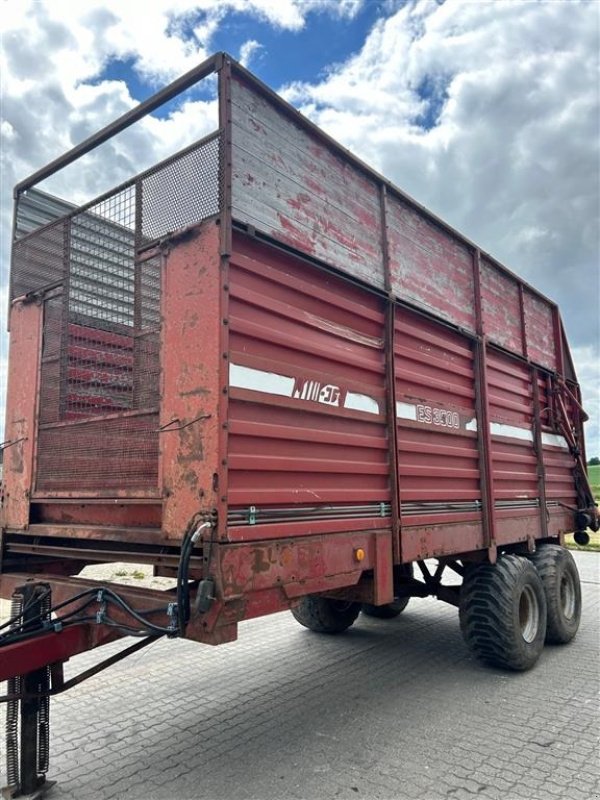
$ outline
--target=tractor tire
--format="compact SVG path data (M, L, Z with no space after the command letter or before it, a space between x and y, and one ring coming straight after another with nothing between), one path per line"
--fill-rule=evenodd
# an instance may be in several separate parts
M544 544L530 557L540 576L545 592L547 607L547 619L546 642L552 644L565 644L573 639L579 627L581 615L581 586L578 572L574 559L568 550L558 545Z
M334 634L343 632L353 624L357 618L361 609L361 604L311 595L302 598L297 606L290 610L294 617L302 626L319 633Z
M361 609L363 614L367 616L382 619L393 619L400 615L409 603L410 597L403 597L401 598L397 598L391 603L379 606L363 603Z
M466 643L477 658L489 664L503 668L521 671L528 670L536 663L543 649L546 632L547 618L546 593L538 571L527 558L513 555L502 555L495 564L480 564L466 572L461 589L459 612L461 630Z

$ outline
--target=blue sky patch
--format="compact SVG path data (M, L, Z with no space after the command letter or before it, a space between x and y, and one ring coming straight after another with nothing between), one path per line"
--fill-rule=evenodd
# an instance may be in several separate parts
M438 77L426 76L416 88L416 91L420 98L426 103L424 111L415 119L416 123L426 130L430 130L438 124L440 115L447 99L447 81L442 80Z
M246 13L231 13L222 23L213 41L215 50L224 50L237 58L244 43L254 38L261 46L261 50L256 53L250 64L250 69L269 85L279 87L293 81L307 81L314 82L325 74L326 70L331 64L343 61L360 50L368 33L379 18L384 15L384 3L374 0L365 3L353 19L337 19L329 14L317 13L310 15L304 28L298 31L278 29Z

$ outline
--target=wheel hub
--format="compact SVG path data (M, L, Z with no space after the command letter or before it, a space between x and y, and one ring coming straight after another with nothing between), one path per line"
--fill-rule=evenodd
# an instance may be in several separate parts
M539 625L539 604L536 594L530 586L525 586L521 595L519 605L519 621L522 635L524 640L529 643L533 642L537 636Z
M571 620L575 614L576 604L576 592L573 580L570 574L566 573L562 577L560 584L560 600L563 613L567 620Z

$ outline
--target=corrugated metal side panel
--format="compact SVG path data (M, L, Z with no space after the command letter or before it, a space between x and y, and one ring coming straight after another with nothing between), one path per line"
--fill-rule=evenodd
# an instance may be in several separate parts
M483 322L485 331L490 340L514 352L521 353L523 348L522 333L521 313L518 283L507 274L501 271L486 259L481 258L481 293Z
M553 308L548 302L525 289L524 294L524 307L525 323L528 357L537 363L552 370L557 370L555 331L553 321Z
M552 401L550 396L548 379L542 375L538 379L540 410L540 415L542 422L542 443L547 502L559 501L572 506L577 504L577 498L573 472L575 465L575 460L569 450L568 445L564 437L549 424L551 417L549 411Z
M389 457L386 422L383 334L384 317L379 300L365 292L269 248L237 238L230 266L230 314L229 503L231 507L303 505L310 507L339 503L390 502Z
M14 299L36 289L63 281L67 271L68 249L65 239L68 224L64 221L59 221L24 241L19 240L13 244L10 279L10 300Z
M380 199L377 183L341 157L238 77L233 77L231 86L233 162L232 211L234 218L324 261L351 275L379 288L384 286Z
M387 204L387 221L392 290L396 296L470 331L475 331L473 256L468 247L418 211L394 196L389 196Z
M427 513L427 503L472 501L471 511L480 497L473 363L473 353L468 340L447 328L399 307L396 312L394 353L398 439L398 468L403 525L411 524L408 513L420 513L415 503L423 503L422 514Z
M32 188L19 195L15 210L15 238L17 239L72 212L76 206L62 199L44 192L36 188Z
M529 367L515 360L488 349L487 362L488 390L492 447L492 463L495 500L531 500L539 497L537 473L537 458L534 447L532 386Z

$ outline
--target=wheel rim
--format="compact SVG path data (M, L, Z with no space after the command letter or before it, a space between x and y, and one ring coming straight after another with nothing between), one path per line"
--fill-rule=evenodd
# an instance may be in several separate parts
M566 619L570 620L575 616L576 602L576 596L575 585L572 577L569 573L565 573L562 577L560 585L560 597L561 607L563 614Z
M523 639L528 643L533 642L537 635L539 627L539 604L536 594L530 586L524 587L519 603L519 622Z

